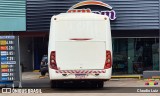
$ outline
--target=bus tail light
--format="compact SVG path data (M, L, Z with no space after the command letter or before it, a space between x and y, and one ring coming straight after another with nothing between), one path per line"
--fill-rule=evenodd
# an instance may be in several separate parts
M50 68L53 69L58 70L56 62L56 53L55 55L56 52L55 51L51 51L50 58Z
M105 63L104 68L105 69L111 68L112 64L112 60L111 56L112 58L111 53L109 50L106 50L106 59Z

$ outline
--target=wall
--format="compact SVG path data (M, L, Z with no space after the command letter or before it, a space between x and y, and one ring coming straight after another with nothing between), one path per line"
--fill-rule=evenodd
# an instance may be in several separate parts
M117 18L116 20L111 22L112 30L131 30L152 29L159 29L159 0L100 0L112 6L114 10L115 10L117 14ZM27 0L27 31L35 31L48 32L49 30L50 20L51 16L56 15L60 13L65 12L73 5L81 1L85 1L83 0Z
M0 0L0 31L26 31L26 1L24 0Z

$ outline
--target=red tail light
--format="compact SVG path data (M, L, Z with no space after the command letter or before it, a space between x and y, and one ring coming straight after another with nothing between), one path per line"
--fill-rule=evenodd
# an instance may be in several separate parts
M55 51L51 51L50 58L50 68L57 70L58 70L56 62L56 56Z
M111 59L112 55L111 57L111 52L107 50L106 51L106 59L104 69L106 69L111 68L112 64L112 57Z

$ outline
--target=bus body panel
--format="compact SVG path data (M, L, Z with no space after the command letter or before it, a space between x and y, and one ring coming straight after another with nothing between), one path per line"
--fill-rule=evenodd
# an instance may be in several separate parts
M76 70L87 69L102 69L104 68L105 60L105 42L95 42L83 41L79 42L75 41L76 42L56 42L56 56L57 66L58 66L60 70L71 70L78 69Z

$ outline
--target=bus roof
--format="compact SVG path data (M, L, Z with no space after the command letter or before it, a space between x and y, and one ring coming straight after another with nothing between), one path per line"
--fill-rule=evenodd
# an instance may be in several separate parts
M91 20L102 20L106 19L109 20L109 17L105 15L103 15L92 13L61 13L61 14L54 16L51 17L53 18L57 18L57 20L86 20L84 19Z

